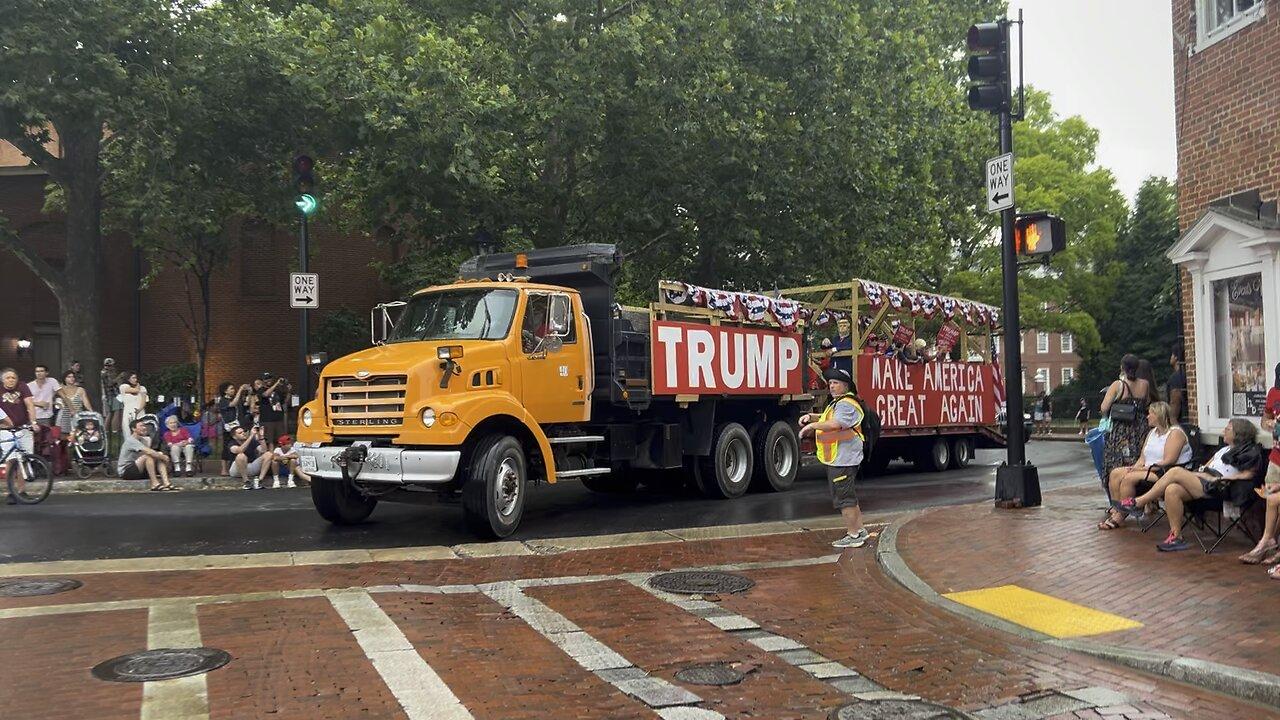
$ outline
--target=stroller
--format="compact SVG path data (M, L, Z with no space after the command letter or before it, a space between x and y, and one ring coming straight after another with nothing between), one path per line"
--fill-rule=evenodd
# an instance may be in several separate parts
M107 444L107 433L102 416L95 412L83 411L76 414L75 418L74 439L70 444L71 461L79 478L87 478L100 468L105 476L112 476L116 470L110 461ZM96 431L90 438L89 426L92 422Z

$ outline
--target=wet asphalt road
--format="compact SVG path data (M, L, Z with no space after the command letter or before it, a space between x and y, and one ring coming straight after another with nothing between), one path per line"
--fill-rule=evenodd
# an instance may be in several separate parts
M363 526L331 527L313 511L308 490L214 491L59 495L56 488L48 501L35 507L0 506L0 562L373 548L454 544L473 541L457 504L408 505L383 502ZM685 490L642 489L631 495L602 495L588 491L576 482L536 488L529 496L520 530L512 539L546 538L808 518L833 513L821 467L806 469L790 492L778 494L752 493L734 500L708 500ZM939 473L917 473L908 465L895 463L887 474L862 481L857 488L864 510L872 513L978 501L994 497L994 469L1003 457L1003 451L981 451L970 468ZM1033 442L1027 446L1029 459L1039 466L1042 489L1096 481L1086 448L1081 443Z

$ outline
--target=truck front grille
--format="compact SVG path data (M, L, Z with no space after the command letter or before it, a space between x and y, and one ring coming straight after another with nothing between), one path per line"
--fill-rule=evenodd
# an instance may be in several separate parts
M344 377L331 378L327 381L326 408L331 424L336 427L397 427L403 425L405 399L407 387L407 375L392 375L366 378Z

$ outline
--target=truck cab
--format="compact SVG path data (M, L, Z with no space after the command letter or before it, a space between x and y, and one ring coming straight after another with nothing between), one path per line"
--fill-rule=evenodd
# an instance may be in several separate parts
M385 342L331 362L321 374L318 397L300 409L298 446L304 469L318 479L312 489L318 511L332 522L357 522L368 515L378 498L404 500L406 495L428 491L458 492L475 469L464 462L492 449L493 438L512 438L524 448L519 462L507 457L491 463L490 474L501 476L491 489L498 497L494 513L484 512L483 524L498 535L517 522L526 480L555 482L555 458L544 427L589 421L593 386L591 328L576 289L505 278L493 281L467 281L424 289L410 297Z

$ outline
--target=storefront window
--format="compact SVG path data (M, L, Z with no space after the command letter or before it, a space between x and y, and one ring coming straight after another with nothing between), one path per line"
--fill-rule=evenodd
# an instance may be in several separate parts
M1261 416L1267 387L1267 375L1265 369L1265 357L1264 312L1262 298L1262 275L1255 273L1212 282L1216 358L1217 412L1220 417Z

